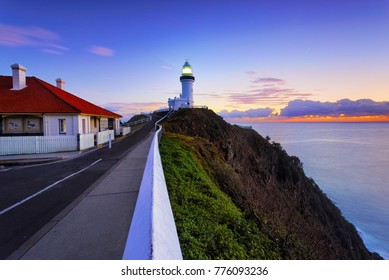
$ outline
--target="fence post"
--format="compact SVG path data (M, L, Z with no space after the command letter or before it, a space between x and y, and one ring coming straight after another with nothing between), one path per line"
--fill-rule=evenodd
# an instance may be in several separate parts
M39 151L39 137L37 136L35 136L35 153L38 153Z
M81 137L79 132L77 135L77 150L80 151L81 149Z

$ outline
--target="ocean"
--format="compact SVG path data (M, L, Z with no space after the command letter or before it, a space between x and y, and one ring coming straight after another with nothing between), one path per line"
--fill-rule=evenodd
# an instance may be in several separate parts
M269 136L271 140L280 143L289 155L294 155L299 157L303 164L306 175L313 178L318 185L337 206L348 220L354 224L369 250L379 253L384 259L389 259L389 123L236 123L240 125L251 125L254 130L264 137Z

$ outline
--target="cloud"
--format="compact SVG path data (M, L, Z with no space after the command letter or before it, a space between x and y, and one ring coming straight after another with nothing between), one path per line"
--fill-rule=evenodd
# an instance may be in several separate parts
M49 49L45 48L43 49L42 50L42 51L50 54L63 55L64 53L64 52L52 49Z
M255 75L258 73L256 71L251 70L244 72L248 75Z
M301 93L294 89L286 88L272 87L270 88L266 88L251 90L246 93L241 93L233 94L228 97L231 102L241 104L250 104L267 103L271 103L275 105L279 105L286 104L292 99L301 98L307 98L313 95L310 93Z
M282 79L270 77L265 77L267 78L258 78L252 81L252 83L258 84L262 84L266 85L266 86L270 84L271 85L282 85L286 84L286 81Z
M97 55L104 56L113 56L114 54L114 50L104 47L94 45L96 46L92 46L87 50L90 52Z
M366 116L389 115L389 102L378 102L368 99L362 99L354 101L347 99L343 99L335 102L325 102L305 100L294 100L288 103L288 104L285 108L281 110L281 116L288 117L292 117L312 115L317 116L334 116L336 117L341 115L348 116Z
M164 69L169 70L173 70L173 67L166 65L164 65L160 66Z
M203 96L207 98L218 99L225 99L225 95L220 94L216 93L197 93L194 95L199 96Z
M229 112L226 110L224 110L218 113L221 116L225 118L235 118L233 119L242 118L255 118L266 117L270 116L273 111L273 109L266 107L268 108L262 108L252 109L244 111L232 110L234 111Z
M10 47L42 47L42 51L49 53L56 54L62 54L66 51L69 49L61 45L60 46L61 39L59 35L49 30L42 28L34 26L23 27L3 24L0 24L0 45Z
M275 77L263 77L260 71L249 70L249 71L244 72L249 76L251 80L246 90L239 92L229 92L227 91L223 94L231 104L240 105L257 105L261 104L263 106L278 106L287 105L288 102L294 99L305 99L312 96L312 93L300 92L298 90L291 88L285 88L286 81L283 79Z
M154 102L132 103L122 103L116 102L118 103L110 103L102 104L98 105L106 109L122 115L124 120L128 120L129 119L134 115L139 114L143 112L149 112L160 109L161 108L167 107L167 102Z

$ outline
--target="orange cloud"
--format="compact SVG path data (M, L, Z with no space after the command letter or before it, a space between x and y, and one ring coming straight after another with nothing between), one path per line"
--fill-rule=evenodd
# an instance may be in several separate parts
M252 109L245 111L239 111L235 110L231 112L223 111L219 112L220 115L231 121L238 122L389 122L389 102L377 102L369 99L365 99L353 101L346 99L335 102L325 102L305 100L294 100L288 103L286 107L282 109L280 114L274 108L273 111L269 108L262 108Z

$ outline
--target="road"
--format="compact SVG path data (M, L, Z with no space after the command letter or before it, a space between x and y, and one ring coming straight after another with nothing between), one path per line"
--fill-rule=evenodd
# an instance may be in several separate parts
M124 139L113 144L111 149L106 146L73 159L44 165L17 168L4 172L0 172L0 259L5 259L78 197L111 168L135 145L144 139L154 127L155 122L159 119L153 115L153 120ZM16 205L26 199L21 205Z

